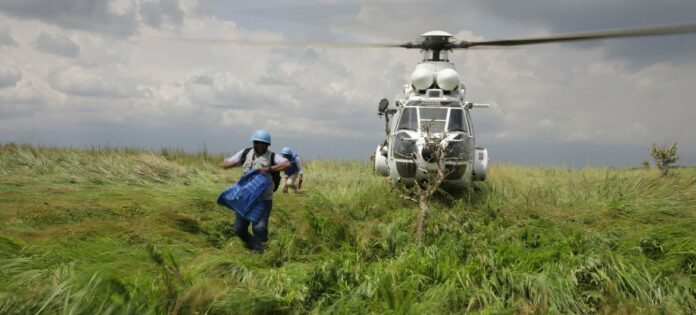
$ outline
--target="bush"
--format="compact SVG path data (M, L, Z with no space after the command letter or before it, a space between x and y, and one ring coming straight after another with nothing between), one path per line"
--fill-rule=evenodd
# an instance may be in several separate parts
M649 161L645 160L640 164L644 167L642 168L648 169L650 168L650 164Z
M677 144L675 141L670 147L664 146L658 147L654 142L651 151L651 155L655 161L656 165L661 172L663 176L667 175L668 171L672 164L676 162L679 158L677 155Z

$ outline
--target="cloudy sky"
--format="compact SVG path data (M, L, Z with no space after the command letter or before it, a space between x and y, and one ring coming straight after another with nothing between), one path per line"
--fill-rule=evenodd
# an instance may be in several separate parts
M649 0L403 1L336 1L96 0L1 0L0 11L0 141L47 145L172 147L230 153L247 146L253 130L264 127L273 133L273 150L290 145L306 158L368 158L384 137L382 121L375 115L379 99L398 97L420 57L419 51L395 49L362 49L311 47L247 47L195 42L185 39L267 39L390 42L409 42L428 30L445 30L464 40L491 40L593 30L696 21L696 2L692 0ZM649 157L650 144L679 143L680 164L696 164L696 35L680 35L655 38L608 40L568 44L536 45L523 48L459 51L450 56L468 89L468 100L492 104L492 108L473 112L478 144L488 147L493 163L520 163L583 167L587 165L636 166Z

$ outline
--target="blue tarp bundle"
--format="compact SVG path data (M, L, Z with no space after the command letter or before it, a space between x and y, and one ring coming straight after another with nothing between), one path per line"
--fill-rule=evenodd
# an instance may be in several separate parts
M256 170L252 170L242 176L239 181L226 189L220 194L217 200L218 204L222 205L234 210L245 219L256 224L264 214L266 210L262 201L262 196L269 186L273 184L269 177L262 173L260 173Z

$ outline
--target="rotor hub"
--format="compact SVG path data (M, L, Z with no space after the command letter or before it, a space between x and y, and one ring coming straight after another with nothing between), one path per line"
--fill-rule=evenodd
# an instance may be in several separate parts
M445 49L449 49L448 47L453 37L451 34L443 31L431 31L425 33L421 35L422 39L421 43L422 49L441 50Z
M416 42L410 42L400 45L400 47L411 49L417 49L437 51L449 50L453 48L455 43L453 41L453 35L447 32L437 30L424 33L421 36L421 40Z

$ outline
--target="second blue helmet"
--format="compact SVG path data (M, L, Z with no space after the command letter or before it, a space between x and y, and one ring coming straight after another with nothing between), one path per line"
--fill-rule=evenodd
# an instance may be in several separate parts
M284 155L292 155L293 153L293 151L288 147L284 147L281 151L280 153Z

